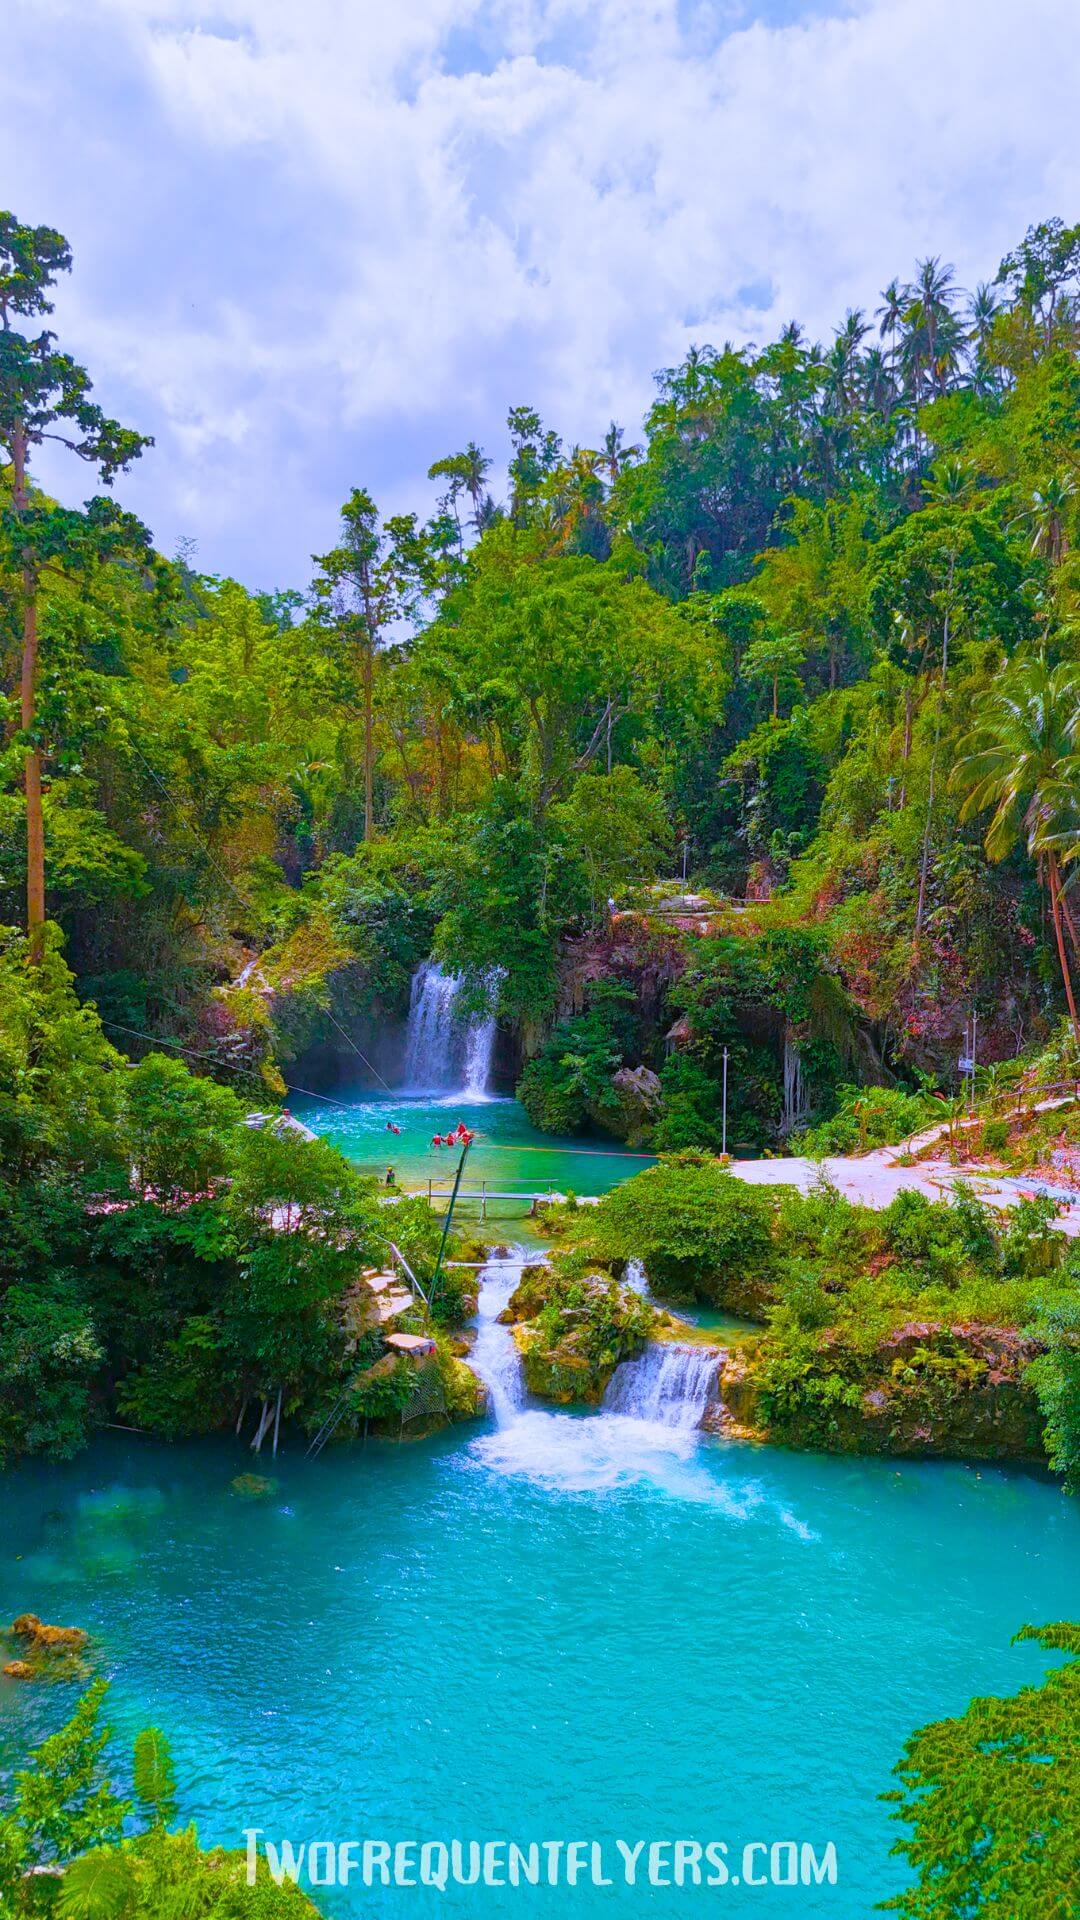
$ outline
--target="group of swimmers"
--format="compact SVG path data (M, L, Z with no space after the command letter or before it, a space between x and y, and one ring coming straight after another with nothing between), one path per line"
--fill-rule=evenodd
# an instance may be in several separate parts
M466 1128L463 1122L459 1121L453 1131L444 1135L438 1134L434 1135L431 1141L431 1146L435 1148L461 1146L467 1146L471 1144L475 1136L474 1132Z

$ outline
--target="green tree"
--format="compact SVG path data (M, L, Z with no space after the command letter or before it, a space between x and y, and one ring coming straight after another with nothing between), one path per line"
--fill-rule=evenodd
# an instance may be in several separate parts
M1039 1685L1023 1687L1014 1697L976 1697L963 1715L926 1726L911 1737L896 1769L901 1789L884 1797L895 1803L894 1818L910 1829L894 1846L916 1875L916 1885L881 1905L908 1920L1070 1920L1080 1904L1080 1857L1076 1842L1076 1808L1080 1791L1080 1627L1067 1622L1024 1629L1015 1637L1069 1657Z
M166 1206L204 1194L226 1174L245 1108L232 1089L195 1075L176 1057L156 1052L147 1055L127 1077L125 1089L125 1133L142 1194L154 1193Z
M1069 1491L1080 1492L1080 1301L1071 1295L1052 1298L1041 1311L1034 1331L1044 1349L1027 1369L1027 1382L1035 1388L1046 1423L1045 1441L1052 1468L1063 1475Z
M366 490L354 489L342 510L342 537L339 545L325 555L314 557L317 570L312 590L318 615L358 677L362 702L364 798L364 840L371 840L374 830L374 677L377 657L395 626L414 617L428 580L430 556L413 514L392 517L382 526L374 500Z
M38 598L42 571L62 563L84 567L120 543L143 546L146 535L129 516L118 515L106 500L94 501L82 517L38 501L32 496L29 475L30 452L47 440L64 445L94 467L108 486L151 442L109 418L90 400L91 382L85 369L55 347L55 336L46 329L33 337L12 326L14 320L32 320L53 311L49 293L60 273L71 270L71 252L64 237L51 228L24 226L9 212L0 212L0 441L12 468L11 508L0 521L0 538L19 571L22 621L21 718L27 849L27 926L33 954L39 956L45 913L45 860L41 746L36 730L39 643Z
M371 1182L363 1180L328 1142L306 1140L291 1130L240 1130L227 1208L235 1239L238 1270L222 1305L226 1349L243 1376L245 1392L262 1396L261 1437L268 1431L271 1402L288 1413L316 1398L328 1375L333 1375L345 1339L337 1320L337 1305L350 1280L377 1245L378 1230Z
M119 1172L116 1127L122 1089L122 1059L106 1040L94 1009L79 1004L72 975L59 952L59 936L53 931L43 939L38 965L31 965L32 943L10 929L0 929L0 1184L5 1174L16 1179L58 1168L89 1176L105 1171Z
M600 1251L614 1258L640 1258L655 1289L679 1297L699 1298L720 1305L736 1301L743 1282L758 1282L766 1275L771 1259L773 1204L770 1198L735 1178L719 1161L699 1152L675 1153L605 1195L595 1213L595 1238Z
M85 1444L93 1423L93 1390L106 1356L81 1289L70 1275L30 1276L7 1287L0 1297L0 1463L24 1453L69 1458Z
M99 1680L84 1694L68 1724L36 1749L32 1766L15 1774L13 1804L0 1817L0 1891L6 1911L29 1915L50 1911L57 1892L55 1873L81 1853L117 1841L130 1804L117 1798L109 1784L102 1759L110 1731L98 1725L107 1685Z
M196 1830L169 1831L176 1809L176 1777L167 1741L159 1729L147 1728L136 1737L134 1752L134 1800L144 1828L135 1834L122 1832L133 1805L117 1798L107 1777L104 1753L111 1735L97 1724L107 1687L98 1681L83 1695L69 1724L36 1749L31 1767L15 1775L13 1799L8 1811L0 1811L0 1910L22 1920L53 1914L60 1920L305 1920L318 1920L315 1907L295 1886L273 1884L265 1860L259 1860L255 1886L248 1886L246 1855L199 1848Z
M807 643L795 634L781 635L766 633L751 643L743 656L741 669L744 677L751 681L763 681L771 685L771 712L774 719L778 718L781 683L786 693L796 693L800 685L799 674L807 654Z
M663 853L670 848L671 837L661 800L630 766L617 766L607 773L590 772L577 781L568 800L552 810L552 826L563 838L570 855L580 861L588 875L591 917L594 925L606 917L606 900L626 887L641 886L656 875Z

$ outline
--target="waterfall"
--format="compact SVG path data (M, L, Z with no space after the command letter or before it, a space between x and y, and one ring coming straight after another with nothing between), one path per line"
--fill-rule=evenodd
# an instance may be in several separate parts
M477 1333L468 1361L488 1390L491 1410L499 1427L508 1426L523 1405L524 1391L520 1357L509 1327L500 1323L498 1319L519 1281L526 1262L526 1256L521 1250L508 1256L492 1258L481 1272L477 1319Z
M476 1099L484 1096L487 1090L496 1031L495 1014L462 1019L456 1005L462 983L458 976L445 973L436 962L426 961L417 969L412 982L404 1061L405 1085L410 1092L455 1092Z
M464 1092L472 1098L481 1097L487 1092L496 1033L496 1020L493 1013L471 1021L466 1025L464 1057Z
M673 1428L694 1429L702 1423L710 1391L717 1374L720 1356L714 1348L651 1342L639 1358L619 1364L609 1384L603 1400L604 1411Z
M622 1284L625 1289L648 1299L652 1298L648 1281L643 1264L639 1259L633 1258L628 1261L622 1279Z

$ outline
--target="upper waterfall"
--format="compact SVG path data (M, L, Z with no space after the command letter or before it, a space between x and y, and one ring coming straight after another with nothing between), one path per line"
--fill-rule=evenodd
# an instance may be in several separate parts
M405 1085L410 1092L453 1092L473 1098L481 1097L487 1092L496 1032L495 1014L462 1019L456 1005L462 983L458 976L445 973L436 961L426 961L417 969L412 982L404 1061Z

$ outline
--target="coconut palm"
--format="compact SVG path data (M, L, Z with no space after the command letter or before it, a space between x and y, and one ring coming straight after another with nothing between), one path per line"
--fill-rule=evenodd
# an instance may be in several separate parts
M641 457L642 447L636 444L628 446L624 444L624 429L612 420L605 435L601 452L598 458L598 464L605 468L612 484L616 482L623 468Z
M875 312L879 322L879 336L882 340L888 335L890 339L890 357L894 368L896 363L896 336L901 320L911 301L911 289L894 278L883 291L881 296L882 304Z
M935 462L931 473L923 483L923 493L927 504L953 506L963 506L969 501L976 484L976 476L969 462L955 458L946 457Z
M1069 508L1076 495L1077 485L1073 476L1063 473L1052 477L1043 487L1034 491L1026 517L1032 529L1031 551L1047 560L1055 568L1068 550L1067 517Z
M1000 304L994 286L985 282L979 282L970 300L968 315L970 330L970 337L980 352L985 352L989 339L994 320L998 313Z
M463 484L471 499L473 508L473 523L479 533L481 510L486 491L485 481L492 464L477 444L470 441L460 457Z
M878 347L872 347L866 353L861 362L861 380L863 399L868 409L886 419L890 416L895 406L897 397L895 384L887 356Z
M937 256L918 262L916 280L909 292L909 301L901 316L903 328L900 355L913 400L918 404L923 397L924 383L940 394L945 393L959 362L964 343L963 330L954 311L954 269L942 263Z
M1002 860L1022 837L1048 893L1060 967L1074 1035L1080 1047L1080 1028L1065 937L1066 923L1071 924L1062 870L1080 855L1080 761L1075 750L1080 728L1080 668L1069 662L1050 668L1043 656L1015 660L998 686L983 699L974 727L961 743L951 782L965 794L960 819L993 810L983 843L991 860Z

